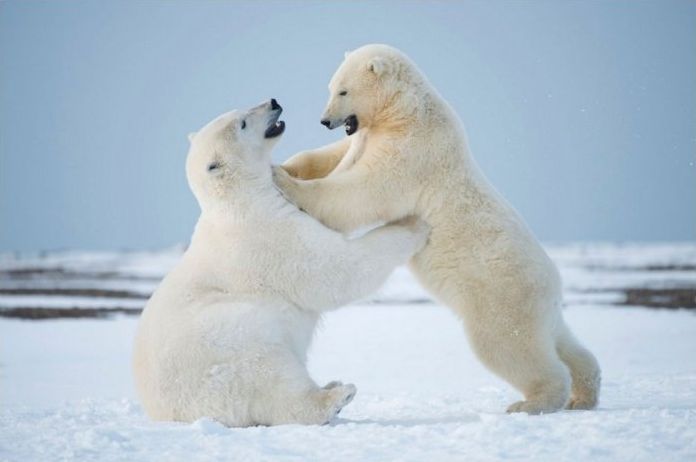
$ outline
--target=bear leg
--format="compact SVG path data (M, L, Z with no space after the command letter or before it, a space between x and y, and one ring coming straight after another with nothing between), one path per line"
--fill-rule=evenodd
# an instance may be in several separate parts
M597 406L601 379L601 373L599 365L594 355L581 345L565 325L563 325L556 341L556 349L561 359L570 370L572 380L571 397L566 409L593 409Z
M529 360L525 363L519 363L522 367L527 369L525 373L519 373L509 381L524 393L525 400L514 403L507 408L507 413L524 412L532 415L555 412L564 408L568 400L570 392L570 375L564 364L557 358L547 355L547 357L541 356Z
M494 331L480 332L470 336L472 347L481 361L493 372L511 384L523 393L525 399L508 406L507 413L524 412L531 414L537 414L555 412L565 407L570 395L571 377L567 367L558 356L553 339L538 338L529 330L525 336L516 330L508 334Z
M340 412L342 408L351 402L356 392L356 387L352 384L346 384L336 381L332 382L321 388L310 378L305 366L293 353L282 348L268 350L263 362L256 357L252 367L244 374L254 380L250 384L253 390L253 396L245 398L251 402L249 408L251 424L262 425L298 424L315 425L325 425ZM260 375L259 369L265 373Z
M353 384L343 384L339 382L331 382L324 387L311 390L310 392L299 398L298 405L298 411L294 417L297 422L305 424L323 425L329 423L345 406L351 402L355 395L357 390Z

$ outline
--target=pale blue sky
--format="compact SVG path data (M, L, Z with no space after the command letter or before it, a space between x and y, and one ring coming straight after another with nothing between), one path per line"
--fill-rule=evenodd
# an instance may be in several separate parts
M547 241L693 240L696 236L696 1L524 1L439 3L323 2L4 2L0 3L0 251L69 248L159 248L188 240L199 211L183 175L188 133L224 111L276 97L285 108L286 132L274 155L277 162L299 150L321 145L342 136L341 131L328 131L318 123L327 97L327 84L345 51L373 41L393 44L410 55L460 114L468 131L473 152L488 177L521 213L539 237Z

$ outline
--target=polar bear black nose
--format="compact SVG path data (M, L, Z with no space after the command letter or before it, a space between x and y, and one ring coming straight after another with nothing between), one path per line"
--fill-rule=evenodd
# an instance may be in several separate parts
M280 106L275 98L272 98L270 102L271 102L271 109L273 110L277 110L281 108L281 106Z
M328 128L330 128L331 123L330 120L326 119L324 119L320 121L321 124Z

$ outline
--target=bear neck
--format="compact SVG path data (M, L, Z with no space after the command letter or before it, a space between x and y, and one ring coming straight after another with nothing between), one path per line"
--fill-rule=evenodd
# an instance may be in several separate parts
M409 129L411 125L415 123L430 112L434 102L431 89L422 76L411 75L407 81L400 84L390 95L386 96L383 106L376 112L367 128L390 131L392 133L403 132Z
M277 210L287 204L286 200L274 185L269 167L268 175L247 178L243 181L235 181L233 185L228 185L218 191L218 195L210 200L201 203L201 220L224 224L234 225L251 221L260 221L277 217Z

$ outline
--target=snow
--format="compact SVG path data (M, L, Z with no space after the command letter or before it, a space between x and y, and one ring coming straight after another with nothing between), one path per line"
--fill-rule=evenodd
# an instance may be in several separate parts
M82 308L103 309L113 308L142 309L147 298L159 281L181 257L184 247L177 246L165 250L145 252L86 252L68 251L33 254L0 253L0 312L9 308L28 307L52 309L78 309ZM693 287L696 280L696 242L683 243L619 244L593 243L553 245L547 246L547 250L559 267L565 283L565 299L570 304L621 303L625 298L623 290L627 288L659 288ZM406 268L398 268L390 279L369 301L384 303L421 303L431 301L431 297L419 286ZM85 296L50 293L51 288L60 291L90 290L101 291L101 296ZM33 289L35 293L11 293L18 289Z
M634 268L659 265L666 266L692 266L696 261L696 245L692 242L636 243L599 243L578 243L554 245L548 245L547 249L554 260L561 265L583 265Z
M357 384L359 392L355 399L330 426L291 426L228 429L206 418L190 424L150 422L144 415L134 394L130 371L130 350L137 319L123 316L112 321L70 320L34 322L1 319L2 383L0 426L0 461L71 460L238 460L242 461L381 460L421 461L426 460L694 460L696 453L696 316L687 311L658 311L636 308L571 306L565 314L575 332L598 356L605 374L599 410L565 412L537 417L504 414L505 405L519 398L514 390L485 370L470 352L458 321L445 308L430 304L408 305L354 305L328 314L314 342L308 368L319 383L337 379Z
M334 379L357 384L359 394L331 425L263 427L230 430L207 418L190 424L151 422L145 417L135 395L130 368L131 346L138 318L118 315L108 319L66 319L35 321L0 318L0 461L186 461L211 460L268 461L492 461L496 460L573 461L696 461L696 316L689 310L661 310L612 305L625 299L621 288L668 287L694 288L696 281L696 243L649 245L620 245L590 244L547 247L563 273L566 289L566 319L579 338L596 354L604 370L600 407L592 411L566 411L543 416L506 415L503 410L520 395L485 369L471 352L459 320L443 307L433 303L404 267L399 269L376 296L325 315L308 359L311 374L321 385ZM0 289L11 290L0 297L0 307L30 306L29 299L42 306L74 306L93 307L143 303L143 299L71 294L12 294L13 288L87 288L129 291L145 295L181 255L181 247L161 252L114 253L70 252L30 255L0 255L0 273L28 269L31 273L0 277Z

